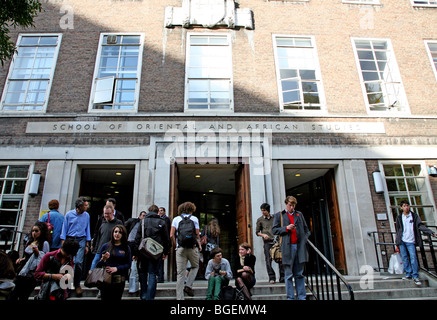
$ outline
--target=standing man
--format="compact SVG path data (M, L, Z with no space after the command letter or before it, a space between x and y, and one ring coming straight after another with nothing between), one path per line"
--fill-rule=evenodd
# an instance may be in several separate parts
M290 196L285 198L286 209L275 214L272 230L274 234L282 237L282 243L281 247L282 255L282 263L284 268L287 299L294 300L294 294L293 277L295 281L297 297L298 300L306 300L305 280L303 273L304 263L308 261L308 253L306 247L306 243L310 233L302 213L295 210L297 203L296 197Z
M43 222L48 222L53 225L52 240L50 244L50 251L58 250L61 246L61 241L60 237L62 229L64 218L63 214L59 213L58 208L59 208L59 204L58 200L54 199L49 201L48 206L50 210L49 212L44 214L39 220Z
M113 228L118 225L123 223L114 217L114 207L110 204L106 204L103 209L103 213L104 219L97 233L96 237L93 238L92 243L91 250L96 253L91 265L90 270L94 269L102 257L99 253L100 249L103 245L111 240Z
M257 219L256 224L256 235L263 238L264 246L264 251L266 268L269 276L269 281L272 285L276 280L275 272L272 267L272 259L270 254L270 250L274 243L274 236L272 231L273 221L273 217L270 213L270 205L267 203L263 203L260 207L262 216ZM279 281L282 282L284 281L284 272L282 263L279 263L279 267L280 277Z
M173 219L170 233L170 237L173 245L176 249L176 257L177 279L176 290L177 300L184 300L184 292L190 296L194 296L192 286L197 274L199 267L199 250L201 250L199 232L199 223L198 218L193 215L197 207L191 202L186 202L178 206L178 216ZM191 267L185 287L184 286L185 275L188 261L190 261ZM185 244L186 240L190 240L188 244Z
M402 210L402 214L397 216L395 225L396 233L396 244L398 247L402 256L403 264L406 275L403 279L408 280L413 279L416 285L421 285L418 272L419 268L416 252L416 246L422 246L422 240L420 231L425 232L424 233L435 237L437 235L432 231L425 227L418 214L410 210L410 205L408 201L404 200L400 202L400 204Z
M75 209L72 210L66 213L60 237L63 243L66 239L71 239L76 240L79 244L79 249L74 259L74 280L75 292L78 297L82 296L82 290L80 283L82 276L83 265L85 256L88 252L91 240L90 229L90 215L84 210L87 205L87 201L83 198L78 198L75 203Z
M114 208L114 217L122 222L123 226L125 223L125 219L124 215L120 211L116 209L116 200L113 198L108 198L106 204L112 204L112 205Z
M171 224L170 218L166 215L166 211L164 207L159 207L158 215L165 221L168 234L170 234ZM157 278L158 283L163 283L164 281L164 261L162 258L159 263L158 270L158 280Z

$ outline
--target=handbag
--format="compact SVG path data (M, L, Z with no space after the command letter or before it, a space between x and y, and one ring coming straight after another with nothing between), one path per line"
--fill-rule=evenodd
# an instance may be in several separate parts
M273 260L277 263L281 263L282 261L282 252L281 250L282 238L281 236L279 242L273 243L275 244L271 247L270 252L271 259ZM283 225L283 219L281 211L279 214L281 215L281 228Z
M153 239L149 237L144 238L144 219L143 218L142 223L142 239L138 248L139 253L145 258L149 259L158 260L163 252L163 247L160 243Z
M98 287L105 285L111 284L112 282L112 275L107 272L106 272L105 268L95 268L91 270L90 270L84 284L87 288Z

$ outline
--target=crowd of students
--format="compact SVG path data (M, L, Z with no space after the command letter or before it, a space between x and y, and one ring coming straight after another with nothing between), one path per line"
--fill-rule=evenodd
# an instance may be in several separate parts
M1 256L0 299L28 301L36 287L41 287L35 299L46 300L66 300L73 289L77 297L82 296L81 282L83 274L85 257L90 250L95 254L90 269L103 268L110 276L110 281L99 286L99 295L102 300L121 300L126 282L129 281L129 292L140 291L140 299L151 300L155 298L157 282L164 282L164 262L173 247L175 253L177 274L176 289L176 298L183 301L185 294L194 296L193 284L202 262L201 253L205 259L205 278L208 282L208 292L207 299L220 299L220 289L229 283L233 276L227 259L223 258L219 243L220 228L215 218L200 233L199 220L193 214L197 208L192 202L185 202L178 207L178 215L171 221L165 213L165 208L154 205L150 206L147 212L142 211L138 217L125 220L123 214L115 209L115 199L108 199L103 209L103 214L99 215L93 236L90 229L90 217L87 211L89 205L86 199L78 198L75 203L75 208L64 215L58 212L59 203L56 199L49 202L50 211L42 216L32 228L21 258L14 256L11 251L6 255L3 251ZM251 254L251 248L246 242L239 246L240 259L235 285L243 290L248 300L251 296L249 289L255 284L255 256ZM157 260L143 255L139 249L141 242L146 237L150 237L162 245L162 252ZM180 238L192 238L192 243Z

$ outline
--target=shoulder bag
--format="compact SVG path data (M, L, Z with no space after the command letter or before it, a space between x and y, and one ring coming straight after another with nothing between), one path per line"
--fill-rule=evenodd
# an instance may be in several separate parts
M145 217L142 221L142 239L140 244L138 248L139 254L143 257L149 259L158 260L162 254L163 252L163 247L161 244L150 237L144 237L144 220L146 219Z
M282 240L282 236L280 236L280 238L279 242L276 241L272 247L271 246L270 253L271 259L275 261L277 263L281 263L282 261L282 253L281 248ZM281 217L281 228L283 225L283 219L282 212L279 212L279 213Z

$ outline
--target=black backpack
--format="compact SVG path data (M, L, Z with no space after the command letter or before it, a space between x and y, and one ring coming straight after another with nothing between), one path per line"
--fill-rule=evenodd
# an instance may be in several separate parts
M179 223L178 228L178 238L177 236L179 246L185 248L193 248L196 244L196 231L195 227L194 222L190 219L191 215L187 216L182 216L181 215L182 219Z

